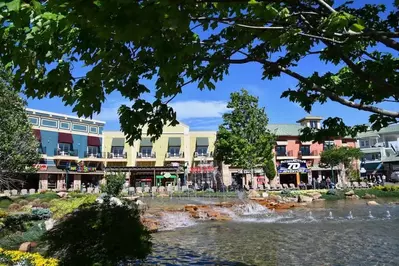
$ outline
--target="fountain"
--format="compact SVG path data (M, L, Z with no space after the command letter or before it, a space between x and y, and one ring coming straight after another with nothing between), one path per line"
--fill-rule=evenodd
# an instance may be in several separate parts
M314 218L311 211L310 211L308 215L308 216L310 219L314 219Z
M329 214L328 219L334 219L332 212L330 210Z
M386 218L390 219L391 217L390 211L388 209L386 212Z
M373 217L374 219L374 217L371 212L370 210L369 213L368 217L372 219Z
M347 219L353 219L354 218L352 214L352 211L350 211L348 217L347 215Z

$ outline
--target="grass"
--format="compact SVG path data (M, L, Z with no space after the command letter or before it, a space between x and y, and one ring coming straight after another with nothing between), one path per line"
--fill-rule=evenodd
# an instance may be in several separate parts
M0 209L8 209L9 205L11 205L13 202L14 201L7 197L1 197L0 200Z
M43 202L48 202L54 199L58 199L59 197L56 193L52 192L48 192L44 193L39 193L27 195L20 196L19 198L21 199L25 199L29 201L32 201L36 199L40 199Z

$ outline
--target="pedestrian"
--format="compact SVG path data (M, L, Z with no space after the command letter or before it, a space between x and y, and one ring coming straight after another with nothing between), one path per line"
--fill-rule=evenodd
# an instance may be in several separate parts
M384 186L385 185L386 177L384 173L382 176L382 185Z
M328 176L326 180L327 188L329 189L331 184L331 180Z

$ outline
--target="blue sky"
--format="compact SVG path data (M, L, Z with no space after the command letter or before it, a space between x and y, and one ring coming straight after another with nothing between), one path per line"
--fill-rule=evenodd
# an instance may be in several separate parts
M252 64L238 65L231 66L229 76L226 76L223 81L216 83L216 91L200 91L195 84L189 85L183 89L183 93L175 98L171 103L176 111L179 120L189 125L192 130L216 130L221 121L221 116L226 110L226 104L229 99L230 93L245 88L252 94L258 96L260 105L264 107L269 118L269 123L294 123L301 118L308 115L302 108L286 99L280 99L281 93L288 88L294 89L297 83L295 79L285 76L271 80L261 80L262 72L260 64L250 63ZM324 117L335 116L343 118L346 123L351 125L368 122L368 117L370 113L349 108L333 102L329 102L323 105L318 104L314 105L311 114ZM93 118L106 121L106 130L119 130L119 126L117 110L121 103L127 103L127 100L122 97L116 92L108 96L107 101L103 104L102 111L99 115L95 115ZM54 112L69 114L73 114L72 107L64 105L59 98L46 98L41 100L35 99L28 99L28 107L38 109ZM326 65L317 58L317 56L312 56L301 62L299 70L301 74L309 75L315 71L324 72L332 69L330 65ZM380 106L396 110L398 106L393 104L385 104ZM154 88L153 81L146 81L145 84L150 88ZM391 4L393 1L379 1L379 3L385 2ZM84 70L75 68L78 73Z

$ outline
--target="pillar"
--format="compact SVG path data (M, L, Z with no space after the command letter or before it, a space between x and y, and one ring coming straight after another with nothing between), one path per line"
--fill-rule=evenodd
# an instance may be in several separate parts
M300 183L300 174L298 171L296 174L296 185L297 187Z
M47 190L48 188L48 174L46 173L41 173L39 176L39 190Z
M65 181L65 174L58 174L57 177L57 190L60 190L65 189L65 185L64 187Z
M221 165L221 169L223 182L226 186L230 186L232 183L232 179L230 169L229 170L229 165L227 165L223 163Z
M76 190L80 190L81 188L81 175L79 174L75 174L74 177L73 189Z

